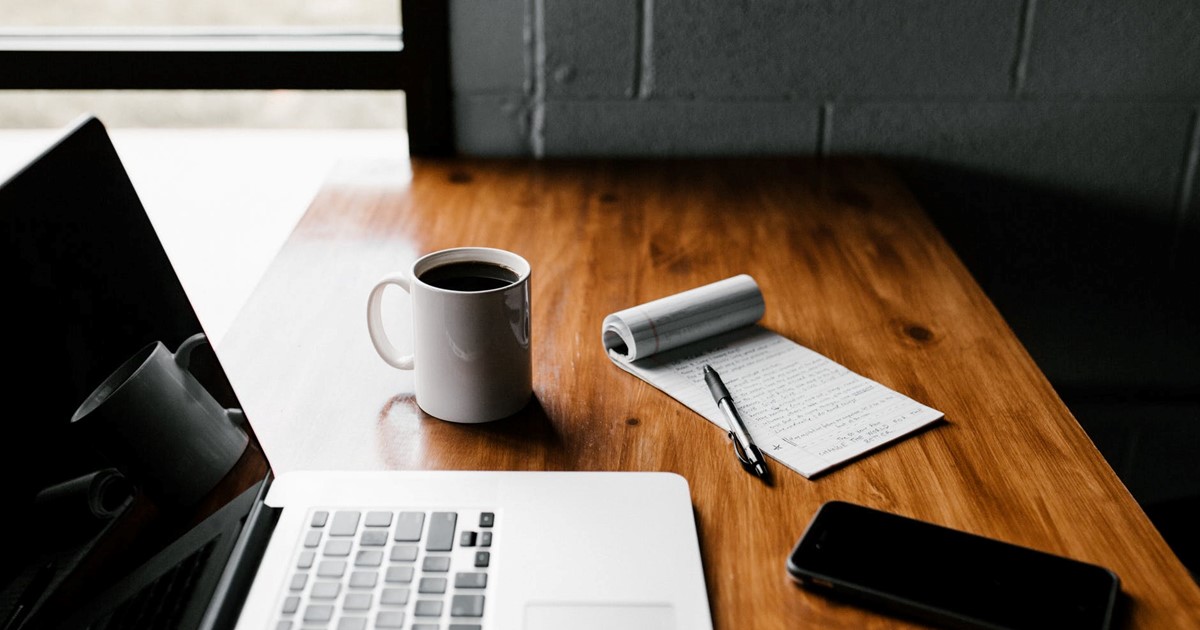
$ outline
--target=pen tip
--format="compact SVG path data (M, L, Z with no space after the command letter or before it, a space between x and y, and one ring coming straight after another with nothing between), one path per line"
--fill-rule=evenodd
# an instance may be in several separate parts
M704 373L709 373L713 371L710 365L706 364L705 364L703 368Z

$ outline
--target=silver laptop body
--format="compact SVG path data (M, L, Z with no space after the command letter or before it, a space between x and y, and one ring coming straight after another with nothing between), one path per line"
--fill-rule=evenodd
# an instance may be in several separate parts
M7 628L309 628L500 629L597 628L705 630L711 621L688 484L671 473L535 472L288 472L257 479L181 534L154 520L173 521L170 509L142 507L142 492L89 529L54 538L45 532L74 527L75 522L53 522L35 497L107 462L67 426L68 412L137 345L159 338L170 347L202 329L99 120L85 116L33 162L0 186L0 219L11 246L4 250L6 280L23 309L8 309L4 326L25 332L13 341L14 359L30 368L10 384L10 400L29 401L12 415L37 415L36 421L13 424L3 455L6 476L20 480L5 487L4 501L18 513L28 510L28 543L16 552L0 586ZM112 543L136 512L152 516L139 535L119 545ZM227 380L212 389L227 391L228 407L240 407ZM48 387L46 375L62 366L66 375ZM244 428L256 449L251 417ZM216 376L225 377L214 355Z

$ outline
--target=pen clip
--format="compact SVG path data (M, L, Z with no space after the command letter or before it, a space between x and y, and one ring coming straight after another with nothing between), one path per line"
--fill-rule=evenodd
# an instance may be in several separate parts
M742 445L735 435L733 431L729 431L728 436L733 444L735 452L735 454L741 463L746 466L752 465L751 461L747 455Z

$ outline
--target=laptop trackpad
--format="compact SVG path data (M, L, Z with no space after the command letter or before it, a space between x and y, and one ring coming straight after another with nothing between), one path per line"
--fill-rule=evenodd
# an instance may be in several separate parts
M524 630L560 630L564 628L575 630L610 630L614 628L625 630L669 630L676 627L674 609L671 604L590 604L544 603L540 604L529 604L526 609Z

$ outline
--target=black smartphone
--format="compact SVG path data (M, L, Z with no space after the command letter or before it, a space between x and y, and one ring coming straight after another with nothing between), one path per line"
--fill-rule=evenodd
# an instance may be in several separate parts
M831 501L821 506L787 560L787 572L803 586L890 612L952 628L1027 629L1105 629L1111 626L1119 590L1119 577L1105 568L845 502Z

